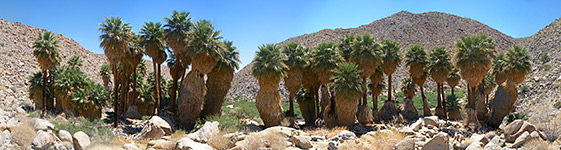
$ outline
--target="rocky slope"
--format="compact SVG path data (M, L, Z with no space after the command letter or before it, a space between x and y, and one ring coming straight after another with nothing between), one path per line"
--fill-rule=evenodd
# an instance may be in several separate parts
M430 12L418 14L402 11L388 17L373 22L367 25L363 25L356 28L342 29L326 29L313 33L291 38L279 43L280 45L290 42L297 42L307 47L313 47L321 42L337 42L339 38L343 37L347 34L358 34L369 33L377 37L377 41L389 39L399 40L403 52L413 44L419 44L423 46L428 50L438 46L445 46L451 53L455 51L454 43L462 36L485 33L495 39L497 44L497 49L500 51L510 48L514 45L515 39L475 20L439 12ZM251 100L256 96L258 89L258 85L256 79L251 76L251 63L241 70L235 75L232 88L228 94L228 98L233 98L238 97ZM394 76L394 83L399 84L401 80L407 76L405 67L401 66ZM283 97L287 97L287 92L281 84L280 90L284 93Z
M2 103L11 102L11 100L2 101L5 99L25 99L27 96L27 86L28 77L33 73L39 71L39 67L33 54L32 42L37 38L38 34L47 30L34 27L15 22L11 22L0 18L0 65L0 96ZM107 63L105 55L101 54L95 54L85 49L72 39L68 38L61 34L55 34L56 39L60 41L61 56L63 61L60 65L65 65L67 60L74 55L80 56L83 61L83 66L79 67L92 79L98 83L102 82L99 73L100 66ZM163 75L169 79L169 72L165 65L162 69ZM150 72L152 69L152 63L148 60L147 65Z

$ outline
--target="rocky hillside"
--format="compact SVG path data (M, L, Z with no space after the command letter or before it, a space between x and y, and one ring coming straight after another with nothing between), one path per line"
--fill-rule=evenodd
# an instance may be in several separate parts
M550 110L543 110L543 108L552 109L554 104L560 102L561 94L559 90L561 87L561 69L558 68L561 64L561 19L558 19L530 37L518 39L518 43L527 48L532 56L532 73L528 75L526 81L520 86L525 88L521 93L521 100L518 108L521 112L531 116L552 117L544 112L554 112ZM537 107L533 105L542 105L548 107ZM542 110L536 109L535 111L534 108L542 108Z
M0 18L0 65L0 94L0 98L5 99L25 99L27 96L27 80L30 75L40 69L33 54L32 43L39 33L47 30L34 27L15 22L10 22ZM83 65L81 68L89 77L98 83L102 82L99 73L100 66L107 63L105 55L101 54L95 54L85 49L72 39L68 38L61 34L55 34L56 39L60 41L61 55L63 60L62 65L66 64L66 62L70 57L75 55L80 56L83 60ZM169 72L167 67L162 67L164 76L169 78ZM147 67L149 67L149 71L152 71L152 62L147 62ZM6 100L6 102L10 102L12 100Z
M280 45L290 42L297 42L302 44L307 47L313 47L321 42L337 42L339 38L343 37L347 34L358 34L369 33L377 37L378 41L389 39L398 40L403 50L404 51L414 44L419 44L423 46L428 50L438 46L444 46L453 53L455 49L454 43L462 36L485 33L496 40L498 50L503 51L514 46L515 39L475 20L439 12L430 12L418 14L414 14L406 11L402 11L393 15L373 22L367 25L363 25L356 28L342 29L326 29L313 33L291 38L279 43ZM234 98L239 97L243 99L254 99L258 90L257 80L251 76L250 72L252 64L249 64L237 73L235 76L232 88L228 94L229 98ZM406 70L403 66L398 69L395 76L394 81L400 81L406 77ZM287 97L287 92L281 84L281 93L284 93L283 97ZM398 84L402 82L393 82Z

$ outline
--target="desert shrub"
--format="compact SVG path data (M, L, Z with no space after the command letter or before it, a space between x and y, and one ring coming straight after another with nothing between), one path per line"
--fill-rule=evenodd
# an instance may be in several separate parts
M560 115L548 122L544 122L537 124L538 129L542 130L542 131L546 136L546 140L547 140L552 142L561 138L561 115Z
M402 134L396 131L391 130L387 132L381 132L379 131L372 135L364 135L360 137L359 141L362 143L367 145L373 149L387 150L392 149L394 145L401 141L405 140L405 136Z
M239 130L243 125L243 121L240 119L234 116L221 116L212 115L214 116L209 116L203 120L207 121L213 122L211 121L215 121L219 122L219 127L221 131L230 132L234 132L239 131Z
M225 115L228 116L235 116L238 118L257 119L261 118L259 116L258 110L256 108L255 102L252 102L246 99L244 99L237 102L225 102L223 105L223 112L229 112ZM233 104L234 108L230 108L226 106L231 104Z
M446 102L448 111L453 110L459 110L460 108L460 106L458 102L458 98L454 95L453 95L449 94L451 95L446 95Z
M186 135L186 132L183 130L175 130L175 132L169 137L173 140L178 140L182 138Z
M143 116L142 117L143 120L147 120L151 117L149 116L145 116L147 115Z
M286 142L286 137L285 137L279 133L275 132L268 133L260 132L256 132L258 133L253 133L248 135L246 138L246 142L244 145L244 147L251 150L258 149L266 149L279 150L283 150L288 146Z
M530 91L529 90L529 86L527 85L522 85L520 88L520 92L523 93Z
M549 143L551 142L544 141L540 139L535 139L525 143L521 148L523 150L557 150L561 149L561 145L557 142Z
M57 129L61 130L65 130L73 134L79 131L82 131L90 136L91 138L97 140L93 142L104 143L109 143L115 135L113 133L110 128L107 127L103 121L98 119L93 121L91 121L82 117L76 117L78 118L74 118L67 120L58 119L54 119L50 121ZM56 134L58 135L58 130Z
M559 102L554 103L554 105L553 106L558 109L561 109L561 101Z
M29 113L29 117L33 118L38 117L40 116L42 112L40 111L42 110L37 110Z
M343 143L338 147L339 149L348 150L369 150L376 149L376 147L369 145L358 140L353 140L355 141L346 141Z
M0 46L3 46L1 47L5 46L5 43L0 43Z
M36 135L36 132L34 128L29 122L30 121L26 121L18 125L11 128L10 129L11 134L10 134L12 139L21 147L28 147L32 144L33 140Z
M513 114L509 114L507 117L507 124L509 124L514 121L517 120L528 120L528 118L525 114L519 113L511 113Z
M540 58L540 60L542 63L546 63L550 61L551 59L549 55L545 54L546 55L542 55Z
M553 67L551 65L547 64L544 66L544 70L548 71Z

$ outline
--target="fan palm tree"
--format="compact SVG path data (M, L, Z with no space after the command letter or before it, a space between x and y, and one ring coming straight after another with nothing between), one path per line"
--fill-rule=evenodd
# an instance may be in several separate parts
M305 122L305 125L310 126L314 124L315 122L314 116L315 110L314 101L313 101L311 93L307 92L307 89L303 87L300 87L300 88L296 94L295 95L295 100L296 100L298 104L303 117Z
M114 123L113 127L117 127L118 123L119 115L118 92L117 92L119 80L117 70L117 65L121 59L125 55L125 51L129 48L129 44L132 37L132 27L128 24L123 22L122 18L118 17L113 17L109 18L105 18L105 22L100 24L101 28L97 29L103 33L100 36L100 41L101 39L100 47L104 49L104 52L107 58L112 69L114 81Z
M334 49L334 44L330 42L325 43L321 43L313 49L316 49L310 54L312 55L311 60L311 69L315 74L320 84L316 90L310 90L313 95L317 96L316 91L322 86L328 87L327 84L330 83L332 74L332 69L336 68L337 64L344 61L339 52ZM319 99L315 98L316 113L319 114L319 110L318 106L320 105L317 100ZM331 96L327 97L322 97L322 100L332 100ZM326 91L330 91L329 89ZM321 111L325 112L324 110Z
M306 57L307 52L306 48L301 47L298 43L292 42L283 46L282 49L283 53L287 56L285 63L289 68L287 71L287 75L284 79L287 88L289 92L289 115L292 117L294 114L294 110L293 105L294 101L294 97L297 92L302 85L303 75L303 70L309 63Z
M358 37L359 36L347 34L344 38L340 38L338 43L336 46L337 50L339 50L341 55L346 61L350 61L351 57L351 54L353 50L355 45L357 45L355 41Z
M388 98L382 107L380 111L380 119L385 120L389 120L394 119L392 118L398 114L397 110L395 107L395 101L392 100L392 74L394 73L401 62L401 55L400 53L401 49L397 41L391 40L387 40L382 43L382 60L381 69L388 77Z
M166 60L167 56L165 51L166 45L165 36L162 24L160 23L149 22L145 22L145 23L141 29L141 35L143 43L141 44L145 47L146 51L145 53L152 58L155 72L156 90L155 89L156 101L156 111L158 115L161 114L161 109L160 105L161 99L160 95L161 89L160 85L161 71L161 64Z
M424 49L425 48L417 44L412 46L408 50L405 56L406 67L407 66L409 66L409 72L414 84L413 86L418 85L420 88L422 96L423 106L423 113L426 117L431 115L430 110L426 101L426 99L424 95L424 91L423 86L426 79L425 69L427 64L429 63L428 60L427 55Z
M358 66L351 63L340 63L337 68L333 70L333 76L332 78L333 82L329 84L333 92L335 101L335 110L337 117L338 125L343 126L351 126L355 124L356 118L357 105L360 98L365 87L365 83L360 81L361 76L361 72L358 68Z
M201 116L204 118L211 115L215 115L220 116L222 111L222 107L226 96L231 86L231 82L234 76L234 71L239 68L240 59L239 58L239 52L235 50L238 48L234 46L232 41L223 41L222 44L224 49L222 52L223 54L219 57L216 65L211 72L207 74L207 78L206 85L209 90L205 97L205 101L202 112Z
M123 110L128 111L128 107L132 104L136 105L137 96L136 85L136 76L137 70L136 72L137 67L141 62L144 55L144 51L142 45L142 40L140 36L133 34L130 45L129 49L125 51L125 55L121 58L121 65L123 66L124 72L123 77L124 81L123 82L124 86L122 95L125 97L123 105ZM130 88L130 83L131 75L133 80L132 83L132 88ZM132 95L130 95L130 89L132 89Z
M459 73L458 74L459 70L455 68L449 73L449 74L446 80L447 84L450 86L451 90L451 95L455 96L455 87L459 84L460 78L461 80Z
M445 98L444 100L443 84L446 80L448 76L449 73L453 68L451 61L450 55L447 50L446 51L444 47L435 47L437 48L433 49L429 55L430 64L428 66L431 77L436 83L437 81L437 102L436 115L440 117L441 118L447 118L446 105Z
M358 65L358 69L362 71L362 76L361 78L364 83L366 83L366 79L370 77L375 71L378 65L381 64L381 56L380 58L381 53L380 51L381 45L375 42L373 37L369 34L365 34L361 37L357 37L352 46L353 50L351 52L350 57L350 61ZM366 96L368 96L366 92L367 88L365 88L363 92L363 103L366 107L367 101Z
M378 97L381 93L382 91L385 87L385 83L382 83L383 77L383 73L379 65L377 68L376 66L375 72L369 77L372 84L371 88L373 108L372 109L372 113L375 119L377 118L378 110ZM378 86L383 85L382 89ZM375 94L376 93L378 94Z
M103 86L107 89L111 88L109 87L110 79L109 80L111 73L111 69L108 64L103 64L100 69L100 75L102 78L103 82Z
M259 51L256 53L256 57L254 59L254 64L252 68L252 75L258 79L260 89L256 98L256 105L260 115L266 127L279 125L282 118L283 111L281 106L280 95L277 90L279 85L280 79L286 75L286 71L289 67L283 61L287 58L281 51L277 45L271 44L267 44L259 47Z
M473 128L477 129L481 127L479 121L478 123L477 114L475 108L475 92L476 88L483 79L491 67L491 62L494 56L495 44L493 39L488 37L487 35L482 34L480 35L460 37L461 40L456 42L456 46L458 49L454 57L455 61L455 66L460 70L460 74L462 78L467 82L468 86L468 103L466 107L467 112L467 116L466 125Z
M412 78L406 78L402 81L402 85L401 90L403 93L405 97L402 104L400 106L399 111L403 118L409 120L413 120L417 119L419 115L417 109L416 109L412 100L415 95L416 91L415 85Z
M192 18L189 16L191 12L179 12L174 10L170 17L171 18L164 17L165 22L166 20L166 25L164 25L165 38L170 47L173 51L179 61L185 68L191 64L191 57L185 52L188 41L189 36L188 32L192 27L192 21L191 23Z
M177 90L178 84L178 80L184 76L186 68L177 57L177 55L173 52L175 51L169 51L170 56L168 60L167 61L167 66L169 67L171 78L172 76L172 88L171 86L169 97L170 95L170 104L171 112L176 113Z
M487 123L492 127L497 128L501 123L499 119L501 120L507 115L514 109L514 103L516 102L518 95L518 91L515 87L519 84L524 80L526 74L528 74L531 70L530 56L529 55L527 49L521 47L516 44L513 49L508 49L504 59L505 64L504 69L507 75L506 83L501 84L497 90L495 94L495 98L490 101L490 117Z
M495 78L495 80L494 80L497 85L500 85L506 81L507 77L507 75L504 68L505 68L506 63L505 62L505 55L502 53L496 56L498 57L492 61L492 74Z
M55 35L50 32L44 32L40 33L33 43L33 47L34 49L33 54L37 60L41 69L43 77L43 85L42 83L43 89L42 96L43 100L42 111L42 116L45 117L47 108L47 89L46 91L47 85L47 73L58 65L60 64L60 50L59 41L55 39ZM51 74L53 73L48 73Z
M199 119L201 110L204 104L204 97L207 89L204 80L204 76L212 70L216 64L219 57L221 57L223 48L222 49L218 41L222 39L220 35L221 31L216 31L212 23L206 20L200 20L194 24L193 29L189 31L188 45L186 47L186 52L185 54L191 57L192 70L190 71L182 82L185 88L182 88L182 93L190 93L189 95L183 94L180 96L182 101L179 101L179 111L183 112L176 116L181 125L190 130L195 124L197 119Z

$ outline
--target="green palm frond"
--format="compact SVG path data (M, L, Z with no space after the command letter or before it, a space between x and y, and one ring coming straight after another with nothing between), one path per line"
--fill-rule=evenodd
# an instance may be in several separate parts
M382 60L385 61L395 61L398 66L401 62L401 49L399 44L394 40L386 40L380 45L382 45L381 50L382 48Z
M241 61L239 57L239 53L236 46L233 46L233 42L231 41L223 41L221 47L224 49L220 52L224 53L218 56L221 56L217 59L217 63L215 67L224 67L228 68L237 69L239 68L239 64Z
M146 48L146 54L154 59L157 57L160 59L164 58L164 61L167 57L165 50L166 46L165 36L162 24L158 22L159 23L149 22L145 22L145 23L141 29L140 33L143 35L139 36L143 39L141 45Z
M174 10L170 18L164 17L165 22L168 24L164 25L165 30L164 28L165 35L167 39L179 40L184 41L187 37L187 32L191 29L192 25L190 14L190 12L179 12L175 10Z
M321 71L330 70L336 68L338 63L339 63L343 62L343 58L340 55L335 49L334 51L334 44L330 42L326 43L321 43L317 46L315 47L315 51L312 52L312 58L311 65L313 69L318 70L323 70Z
M221 57L221 48L219 42L222 38L220 35L221 31L215 29L211 22L204 20L200 20L194 24L193 29L189 31L190 39L189 45L187 45L187 52L190 56L195 57L207 54L216 59Z
M429 55L429 58L430 62L428 66L428 68L432 73L432 70L440 70L446 72L448 72L452 70L453 68L453 64L452 66L450 55L447 50L443 47L437 47L433 49Z
M350 63L346 62L340 64L333 70L333 74L332 78L333 82L329 84L330 88L334 91L335 96L349 96L347 97L343 97L343 99L354 100L359 100L357 99L353 99L360 96L365 88L365 83L361 81L361 71L359 70L357 65Z
M413 79L409 78L405 78L404 80L403 78L401 90L404 91L411 90L415 90L416 93L416 90L414 86Z
M41 63L46 63L48 64L43 64L44 66L48 66L48 68L43 68L41 69L49 70L60 64L61 59L60 54L60 49L59 40L56 40L54 35L50 32L46 31L47 32L40 33L36 39L34 40L32 48L33 47L34 49L33 54L37 59L46 60L46 62L38 62Z
M380 64L382 60L381 55L381 48L382 46L374 41L374 37L373 37L369 34L364 34L361 38L359 35L353 43L352 42L352 47L353 49L350 54L350 60L358 64L360 64L365 61L372 62L377 63L375 64Z
M75 56L77 55L73 56L68 60L68 65L72 67L79 67L83 65L83 61L80 56Z
M284 77L286 75L286 71L288 67L284 62L286 57L281 51L277 45L273 44L265 44L258 47L259 49L253 61L255 62L252 68L252 75L256 77L256 78L268 76L280 77Z
M505 64L504 68L507 73L514 73L513 70L523 71L521 72L525 74L530 73L531 69L530 56L527 49L520 47L522 46L515 45L513 49L508 49L506 54L505 57Z
M112 17L110 18L105 18L105 22L98 24L101 26L98 30L102 32L103 33L99 37L102 42L100 43L100 47L106 50L107 51L119 51L119 53L124 53L125 50L128 49L129 43L132 37L132 28L130 24L124 23L121 17Z
M336 47L337 49L341 54L344 59L348 61L350 60L351 54L353 51L353 44L355 41L355 39L359 38L358 36L354 35L345 35L345 37L339 39L339 42Z
M412 66L410 65L416 64L423 65L423 66L428 64L428 61L427 54L425 51L424 47L423 47L420 45L416 44L412 46L411 47L407 52L405 56L405 61L407 66Z
M111 73L111 69L109 65L105 64L104 63L101 67L100 71L100 75L104 77L108 77Z
M285 64L292 68L292 67L296 67L303 68L309 65L309 61L307 57L307 55L306 48L303 47L298 44L299 43L294 42L290 42L282 47L283 54L284 53L287 57L286 61L285 59Z
M461 78L459 72L459 70L455 68L451 70L448 75L448 78L459 78L457 79Z
M302 86L301 86L298 91L295 95L295 97L296 101L300 102L305 101L311 101L313 100L312 97L311 93L308 92L307 89Z
M477 65L485 66L489 66L493 58L495 58L495 47L496 45L493 39L484 34L479 34L481 35L460 37L462 39L456 42L456 46L458 50L456 52L454 58L456 62L456 68L464 68L470 66L479 66Z
M502 53L496 56L498 57L492 61L492 69L493 69L492 71L493 75L498 75L496 74L504 73L506 64L505 59L505 55Z

